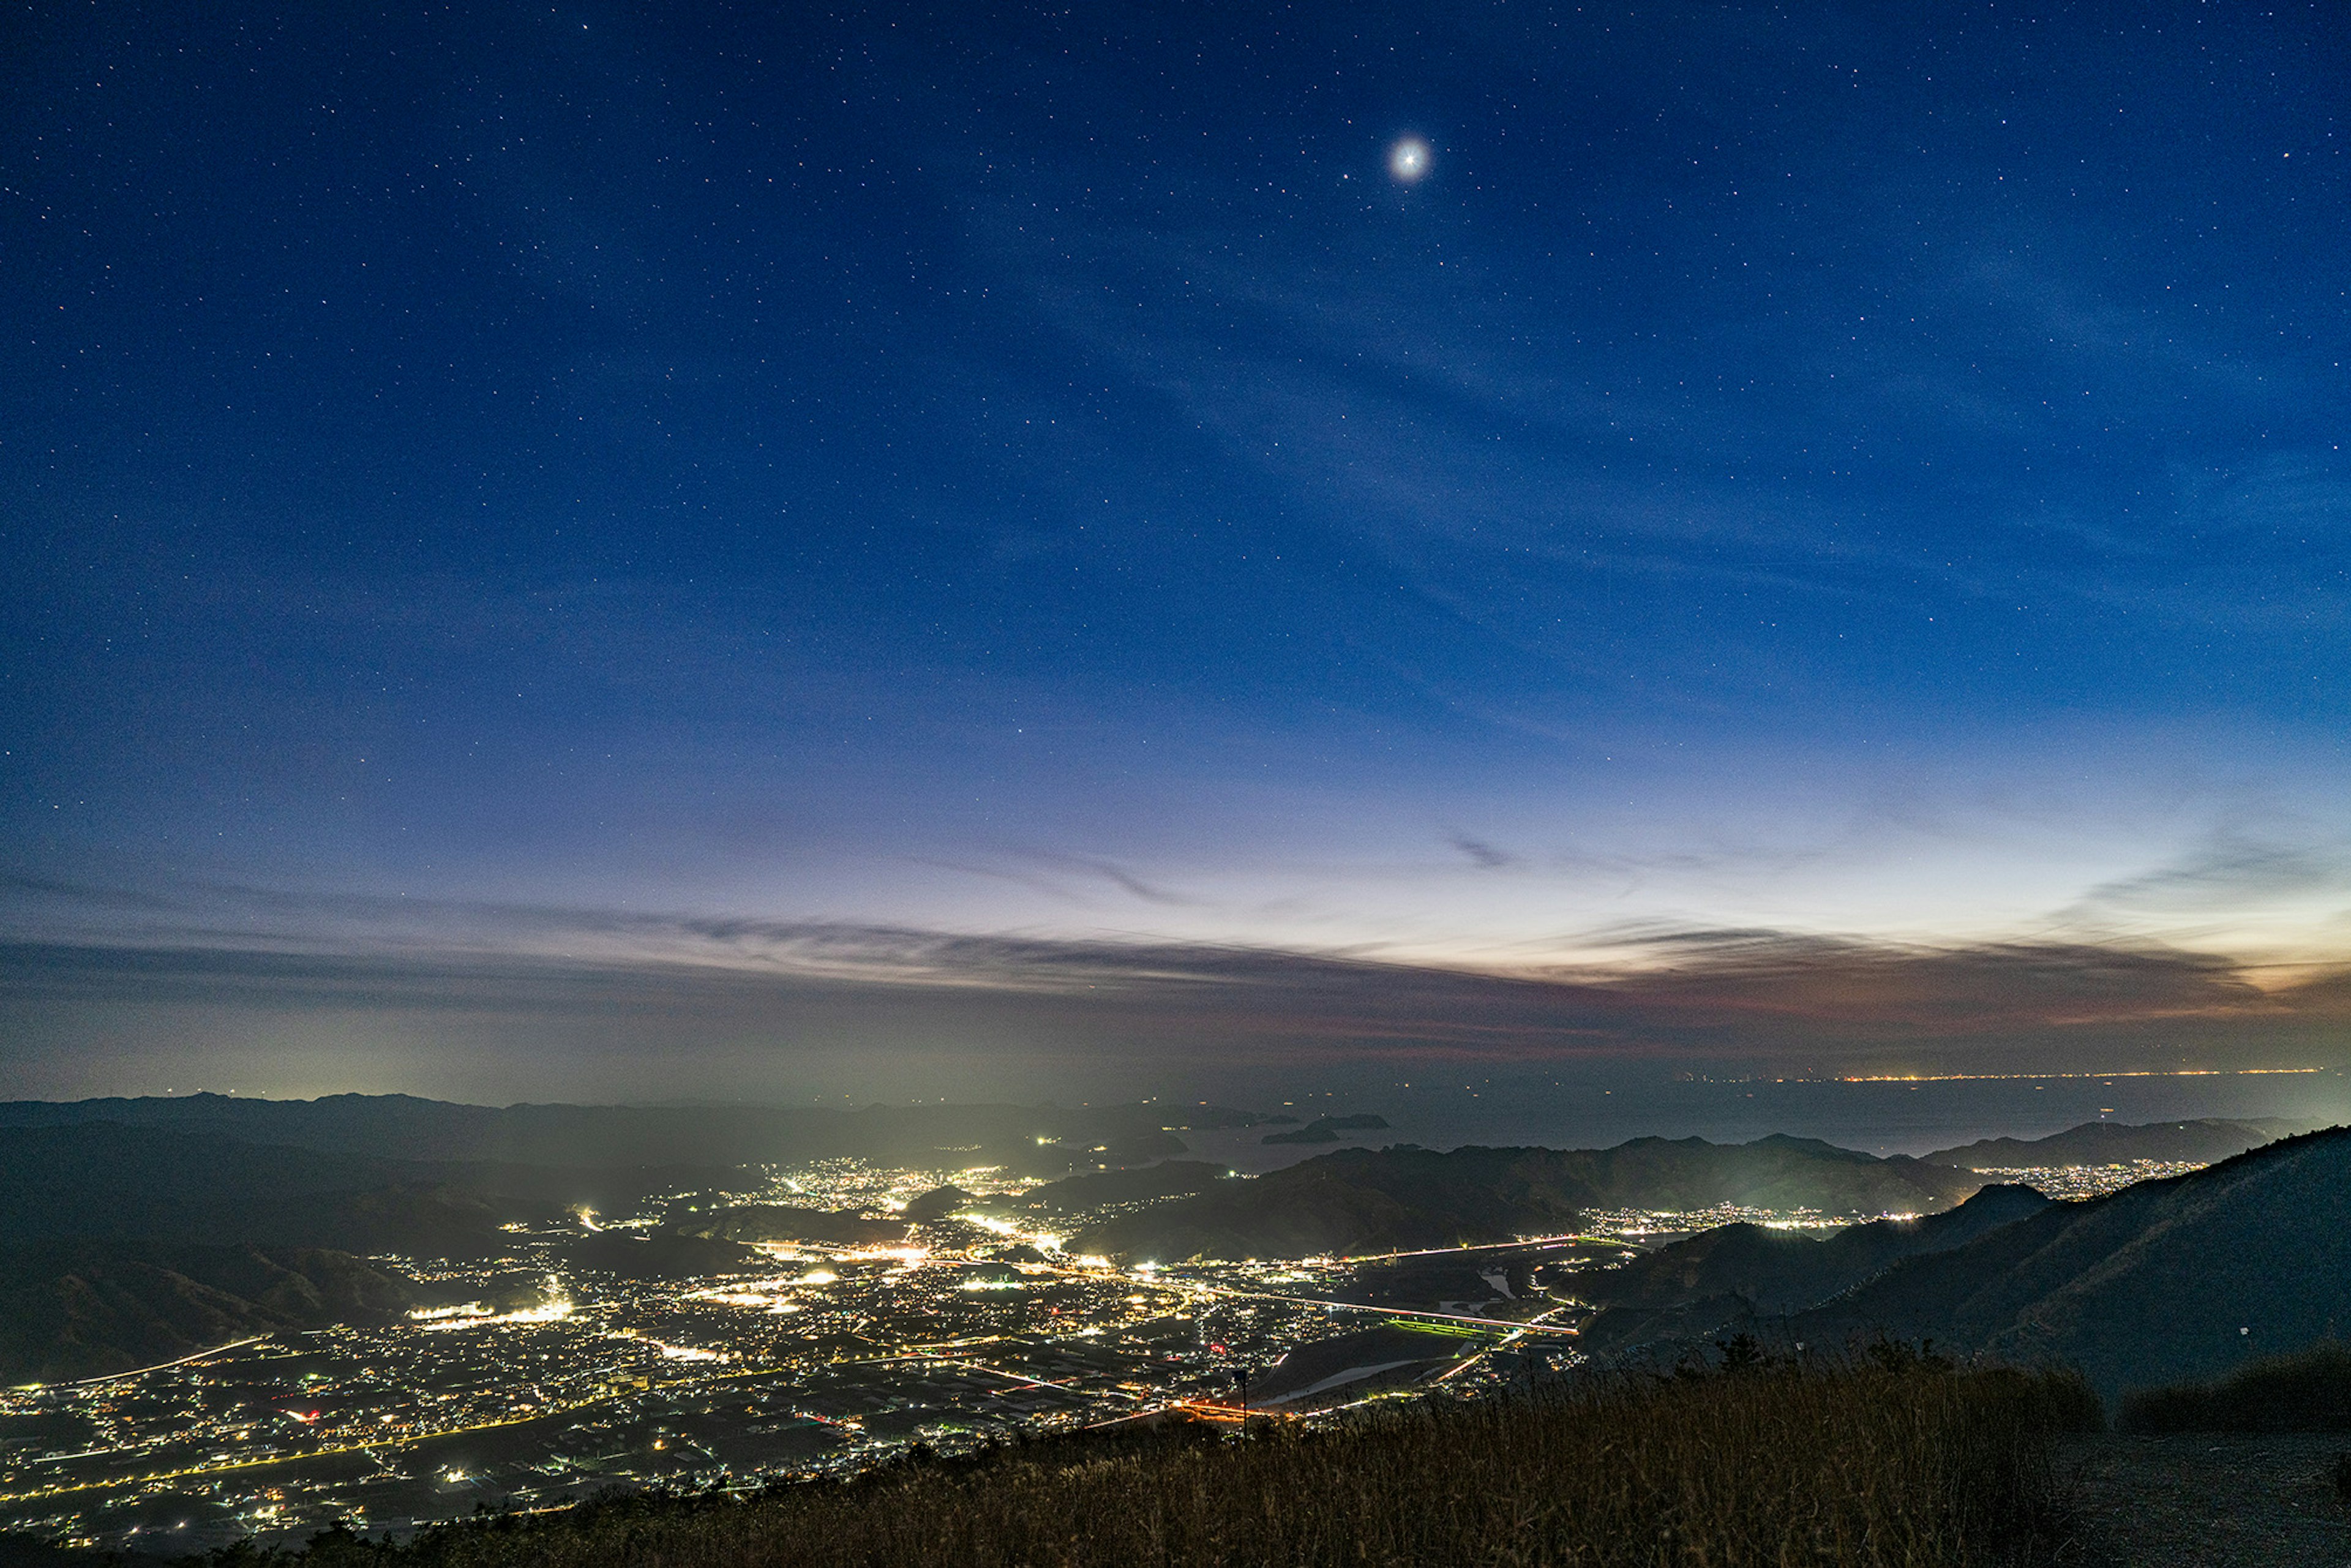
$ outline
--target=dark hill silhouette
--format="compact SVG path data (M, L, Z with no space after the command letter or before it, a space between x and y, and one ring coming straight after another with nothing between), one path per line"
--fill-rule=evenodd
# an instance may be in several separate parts
M178 1244L256 1242L419 1256L478 1257L506 1249L496 1228L510 1221L553 1218L581 1207L621 1207L648 1192L715 1183L721 1173L705 1168L601 1170L455 1162L409 1161L237 1141L202 1131L89 1124L0 1131L0 1234L14 1243L51 1239L145 1239Z
M1019 1210L1047 1214L1072 1214L1113 1205L1186 1197L1208 1190L1230 1177L1225 1167L1200 1161L1172 1160L1147 1166L1115 1171L1079 1174L1030 1190L1017 1198L995 1200L991 1207L1008 1212Z
M246 1336L344 1322L385 1321L420 1299L413 1281L342 1252L319 1249L244 1247L143 1247L137 1244L78 1242L13 1247L0 1253L0 1384L79 1379L158 1364Z
M1266 1135L1259 1141L1265 1145L1309 1145L1339 1143L1349 1133L1386 1130L1390 1124L1377 1114L1360 1113L1348 1115L1319 1117L1303 1127Z
M1760 1317L1778 1317L1817 1305L1872 1278L1903 1258L1949 1249L2048 1207L2052 1200L2029 1186L2000 1186L1984 1188L1957 1208L1915 1219L1889 1219L1852 1226L1823 1239L1743 1223L1717 1228L1615 1266L1573 1275L1565 1288L1602 1310L1583 1325L1582 1349L1596 1357L1615 1358L1663 1343L1677 1349L1754 1325Z
M1956 1208L1917 1218L1872 1221L1818 1237L1743 1223L1716 1228L1606 1270L1577 1275L1571 1287L1580 1298L1600 1305L1667 1307L1713 1296L1738 1295L1760 1313L1784 1314L1819 1304L1868 1280L1906 1257L1948 1250L2048 1207L2052 1200L2028 1186L1998 1186L1983 1188Z
M1599 1151L1466 1147L1443 1154L1410 1146L1340 1151L1248 1181L1222 1183L1195 1197L1089 1228L1071 1241L1072 1250L1172 1260L1195 1256L1239 1258L1338 1255L1500 1240L1572 1229L1589 1210L1630 1207L1690 1210L1728 1203L1782 1209L1812 1207L1833 1213L1916 1212L1947 1207L1981 1185L1959 1172L1907 1158L1883 1160L1813 1140L1775 1135L1738 1146L1648 1137Z
M2089 1123L2037 1140L1997 1138L1934 1152L1921 1157L1930 1162L1970 1169L2016 1169L2082 1165L2101 1165L2139 1160L2212 1162L2228 1158L2284 1136L2311 1130L2308 1124L2269 1118L2252 1120L2200 1119L2143 1124Z
M924 1192L907 1203L903 1212L903 1218L911 1222L932 1222L966 1209L979 1200L977 1195L956 1185L947 1184Z
M1792 1320L1791 1333L1819 1343L1882 1332L1992 1353L2012 1360L2070 1362L2107 1392L2215 1375L2255 1356L2294 1351L2351 1324L2351 1129L2339 1128L2275 1142L2197 1173L2137 1185L2095 1201L2058 1204L1949 1251L1905 1260L1848 1295Z
M305 1102L200 1095L63 1102L0 1102L0 1127L62 1126L93 1123L165 1128L352 1155L421 1160L604 1167L680 1164L725 1166L847 1156L934 1169L996 1165L1035 1176L1136 1163L1186 1152L1171 1124L1252 1125L1267 1120L1252 1113L1204 1105L1187 1113L1155 1105L1064 1108L1003 1105L869 1106L860 1109L723 1105L645 1106L526 1104L492 1108L394 1095L341 1094Z

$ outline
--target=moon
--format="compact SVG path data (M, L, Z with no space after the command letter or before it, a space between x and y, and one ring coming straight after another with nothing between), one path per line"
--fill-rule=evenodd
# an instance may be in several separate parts
M1426 141L1416 136L1407 135L1395 141L1389 151L1388 166L1391 176L1404 184L1416 183L1428 172L1433 160L1433 152Z

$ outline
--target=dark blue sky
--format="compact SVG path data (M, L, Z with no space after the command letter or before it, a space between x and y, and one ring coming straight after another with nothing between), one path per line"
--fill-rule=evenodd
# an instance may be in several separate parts
M445 1086L453 1040L515 1094L564 1057L572 1013L544 985L657 988L666 1026L609 1014L589 1090L638 1093L661 1035L664 1083L750 1093L846 1060L892 1091L1027 1085L1080 1065L1139 1084L1201 1049L1278 1062L1416 1051L1945 1063L2030 1052L2341 1054L2337 972L2351 954L2350 160L2351 28L2330 6L1213 6L1147 8L23 7L0 23L0 793L20 1088L148 1088L208 1062L226 1087ZM1604 1022L1479 991L1491 975L1640 995ZM1847 961L1898 969L1941 1021L1857 1004ZM1179 1029L1157 988L1177 971L1216 1004ZM1704 1028L1654 997L1662 974L1698 977ZM413 999L465 971L463 1029ZM1796 977L1765 1002L1726 1002L1760 965ZM1423 179L1396 180L1388 152L1412 135L1432 149Z

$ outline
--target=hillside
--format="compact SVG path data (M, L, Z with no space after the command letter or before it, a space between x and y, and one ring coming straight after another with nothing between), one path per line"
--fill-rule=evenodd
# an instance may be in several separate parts
M0 1234L15 1243L48 1239L150 1239L179 1243L259 1243L323 1247L354 1252L468 1257L503 1249L496 1227L512 1220L552 1218L582 1207L620 1207L648 1192L715 1181L722 1173L705 1169L570 1169L481 1163L414 1161L248 1143L202 1131L89 1124L0 1131Z
M986 1207L1003 1212L1025 1211L1051 1215L1074 1214L1115 1204L1144 1202L1188 1196L1209 1190L1230 1178L1224 1167L1199 1161L1172 1160L1147 1166L1076 1175L1031 1189L1017 1197L995 1199Z
M2224 1160L2282 1137L2310 1130L2309 1124L2278 1119L2232 1120L2209 1118L2143 1124L2087 1123L2040 1139L1997 1138L1941 1150L1922 1156L1926 1161L1967 1169L2019 1169L2083 1165L2104 1165L2142 1160L2177 1162Z
M1717 1228L1612 1267L1589 1269L1570 1277L1565 1289L1602 1310L1582 1326L1581 1349L1604 1361L1662 1343L1675 1347L1704 1343L1726 1331L1815 1306L1870 1279L1903 1258L1949 1249L2046 1207L2052 1200L2026 1186L2001 1186L1984 1188L1957 1208L1915 1219L1886 1219L1851 1227L1822 1238L1742 1223Z
M80 1377L152 1364L252 1333L381 1319L414 1300L413 1282L361 1256L475 1259L498 1256L511 1248L502 1224L559 1218L580 1207L609 1207L709 1172L589 1170L402 1160L243 1142L199 1130L89 1124L0 1130L0 1381Z
M2024 1361L2058 1360L2078 1366L2105 1391L2212 1376L2246 1359L2299 1348L2351 1324L2351 1128L2278 1141L2189 1176L2139 1184L2099 1200L2053 1206L1948 1252L1905 1260L1847 1296L1793 1320L1791 1333L1820 1343L1880 1332L1938 1341Z
M1914 1219L1889 1219L1852 1226L1823 1238L1743 1223L1716 1228L1608 1269L1575 1275L1571 1287L1580 1298L1601 1306L1666 1307L1716 1295L1740 1296L1759 1313L1782 1314L1818 1304L1871 1278L1904 1258L1950 1249L2049 1207L2051 1200L2027 1186L2000 1186L1983 1188L1956 1208Z
M340 1322L383 1321L420 1299L413 1281L345 1253L318 1249L244 1247L143 1247L133 1244L53 1243L0 1250L0 1385L83 1378L164 1362L245 1336Z
M1628 1208L1687 1211L1729 1204L1780 1209L1808 1207L1833 1213L1917 1212L1943 1208L1966 1197L1981 1184L1960 1172L1905 1158L1884 1160L1812 1140L1773 1136L1739 1146L1649 1137L1600 1151L1467 1147L1446 1154L1404 1145L1380 1150L1343 1150L1247 1181L1221 1183L1196 1196L1090 1228L1071 1239L1071 1250L1153 1259L1328 1256L1501 1240L1571 1229L1591 1210Z

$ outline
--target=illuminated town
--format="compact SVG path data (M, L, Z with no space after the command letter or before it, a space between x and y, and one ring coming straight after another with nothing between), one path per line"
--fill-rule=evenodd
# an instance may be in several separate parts
M2055 1199L2084 1200L2103 1197L2142 1181L2168 1178L2204 1168L2204 1161L2137 1159L2103 1164L2019 1168L1999 1167L1978 1168L1977 1173L1993 1180L2032 1186Z
M1817 1233L1873 1217L1737 1207L1593 1214L1578 1235L1375 1258L1114 1265L999 1211L1033 1185L996 1172L886 1169L847 1159L768 1171L756 1189L658 1196L630 1215L578 1214L570 1226L510 1227L511 1253L479 1264L384 1259L442 1300L389 1326L332 1328L240 1342L176 1363L85 1382L0 1392L0 1524L71 1543L197 1550L245 1536L294 1542L338 1521L376 1533L488 1510L558 1507L616 1487L755 1487L778 1478L855 1472L921 1444L948 1454L1018 1435L1110 1424L1173 1410L1212 1420L1307 1418L1439 1385L1468 1395L1575 1364L1573 1272L1714 1226L1741 1221ZM887 1217L950 1185L970 1206L904 1227L904 1239L879 1246L765 1241L757 1271L640 1281L565 1260L584 1236L647 1233L700 1210L762 1204ZM2090 1166L1995 1173L2070 1198L2092 1196L2155 1172ZM1068 1217L1068 1230L1139 1207L1129 1203Z
M480 1266L384 1259L446 1300L389 1327L341 1327L240 1343L177 1363L98 1380L0 1393L0 1523L76 1543L202 1548L243 1535L294 1541L339 1520L373 1532L494 1508L546 1508L620 1485L754 1485L774 1476L854 1471L920 1443L948 1453L1019 1433L1098 1425L1176 1407L1238 1419L1238 1374L1262 1373L1301 1343L1386 1324L1417 1342L1400 1371L1473 1387L1502 1376L1489 1362L1526 1338L1572 1356L1542 1268L1622 1246L1595 1236L1475 1250L1469 1300L1347 1301L1371 1271L1395 1274L1412 1259L1113 1268L1104 1259L1065 1255L1059 1237L981 1212L912 1224L899 1245L765 1243L758 1272L642 1281L563 1263L564 1249L589 1232L649 1231L683 1207L782 1203L886 1214L951 1181L978 1199L1010 1197L1031 1183L991 1184L992 1171L884 1171L846 1159L772 1173L764 1189L656 1197L633 1215L580 1214L575 1227L514 1228L511 1255ZM1249 1408L1283 1416L1376 1395L1387 1380L1343 1364L1304 1388L1251 1390Z

